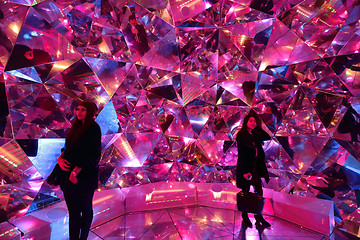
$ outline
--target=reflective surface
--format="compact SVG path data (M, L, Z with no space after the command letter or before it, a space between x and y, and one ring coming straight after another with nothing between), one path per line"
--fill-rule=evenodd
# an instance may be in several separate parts
M259 227L246 228L242 223L241 213L237 211L216 208L197 206L188 206L190 207L175 208L147 211L128 213L92 228L88 239L195 239L282 239L310 239L314 240L329 239L351 239L346 237L338 238L340 231L328 236L312 231L276 217L268 216L264 217L272 226L266 229ZM59 211L60 207L52 209L53 222L50 224L40 220L37 214L37 218L28 216L15 224L20 227L23 225L22 231L26 225L28 228L23 238L29 239L40 236L44 238L53 240L68 239L67 218ZM250 220L255 223L252 213L250 215ZM56 212L58 215L56 219Z
M146 0L56 1L12 0L0 3L0 196L2 221L16 218L63 199L59 189L48 186L44 181L54 166L73 116L74 107L80 100L89 99L97 102L100 109L96 120L101 127L103 138L103 153L101 161L100 190L128 187L163 181L234 183L237 151L233 141L245 115L253 108L262 119L264 128L272 135L272 139L264 144L271 181L265 187L281 192L315 197L321 191L330 191L344 221L341 227L358 236L359 219L358 210L359 197L360 141L359 29L360 7L358 1L273 0L261 5L256 1L208 0L150 1ZM137 34L131 25L128 18L135 15Z
M339 234L344 233L338 229L333 230L334 218L333 209L331 201L309 197L305 197L277 192L268 189L264 189L265 204L263 213L273 227L264 229L258 227L246 228L242 225L241 213L237 209L236 196L238 189L231 184L225 183L211 183L159 182L128 188L118 188L95 192L94 199L94 217L91 228L92 232L90 238L115 239L220 239L273 238L292 239L296 238L323 239L348 239L343 236L338 238ZM68 235L68 214L65 202L61 201L46 208L35 211L13 220L9 224L5 222L0 225L1 229L5 231L3 235L10 239L17 233L27 239L40 235L47 239L66 239ZM254 224L253 214L249 215Z

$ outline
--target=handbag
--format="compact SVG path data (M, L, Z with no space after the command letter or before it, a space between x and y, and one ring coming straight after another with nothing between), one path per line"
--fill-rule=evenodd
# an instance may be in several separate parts
M241 191L237 193L237 207L239 211L244 212L259 214L261 214L264 206L265 198L262 197L255 193L249 192L243 192Z
M50 174L46 179L46 182L50 185L55 186L59 186L62 182L64 178L62 169L60 167L58 164L56 164L53 170Z

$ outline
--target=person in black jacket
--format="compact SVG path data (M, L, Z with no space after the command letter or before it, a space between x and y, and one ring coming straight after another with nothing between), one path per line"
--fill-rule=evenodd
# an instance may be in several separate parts
M237 187L242 189L243 192L249 192L251 184L253 185L256 193L261 196L263 195L262 184L261 178L265 179L268 184L269 180L269 175L266 167L265 158L265 154L262 145L263 141L272 139L261 127L261 119L251 110L249 114L244 119L243 125L237 135L236 139L238 151L238 158L236 170L236 183ZM260 213L259 215L255 215L256 222L256 226L269 227L271 226L263 217ZM247 212L242 212L243 223L247 226L252 228L252 225Z
M128 41L131 43L135 50L139 52L142 57L146 52L150 50L148 39L145 28L142 24L138 23L136 18L135 15L130 15L129 18L129 24L125 30L125 35Z
M98 179L98 164L101 154L101 131L99 125L95 122L94 118L97 111L97 107L93 102L87 101L82 101L77 107L75 111L76 115L66 139L64 150L57 161L60 167L64 171L63 180L60 184L61 189L64 194L65 200L69 213L69 234L70 240L82 240L87 239L92 221L93 217L93 210L92 201L95 189L97 189Z

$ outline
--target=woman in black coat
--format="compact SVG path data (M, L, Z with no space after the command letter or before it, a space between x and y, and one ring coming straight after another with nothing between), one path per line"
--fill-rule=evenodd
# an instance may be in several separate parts
M269 182L269 175L266 167L265 158L265 154L262 145L263 141L272 139L261 127L261 120L252 110L244 119L243 125L241 129L238 133L236 139L238 150L238 158L236 170L236 183L237 187L242 189L243 192L249 192L250 188L250 185L253 185L256 193L261 196L263 195L262 184L261 178L264 178L267 183ZM255 215L255 217L257 226L270 227L271 225L265 220L261 214ZM253 227L247 212L242 212L243 223L249 227Z
M64 194L65 200L69 213L69 234L70 240L83 240L87 239L92 221L93 217L93 210L92 201L95 189L97 189L98 179L98 164L101 154L101 133L99 125L95 122L94 118L97 111L97 107L93 102L87 101L82 101L77 107L75 111L76 115L66 139L65 148L61 155L57 161L60 167L64 172L60 186Z

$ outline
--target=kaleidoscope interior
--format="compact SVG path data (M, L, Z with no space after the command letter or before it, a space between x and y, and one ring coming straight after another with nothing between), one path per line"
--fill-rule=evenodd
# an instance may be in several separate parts
M102 155L100 163L99 192L117 189L129 189L157 183L195 184L220 183L234 185L237 150L234 140L245 115L252 109L258 114L272 139L263 145L271 181L263 187L276 192L314 198L321 189L331 189L336 194L333 198L343 220L336 226L355 236L359 236L360 214L360 2L356 0L275 0L271 1L221 0L11 0L0 2L0 184L1 219L3 223L13 221L32 212L38 211L63 199L61 190L44 182L56 163L72 120L75 106L82 100L91 100L97 103L99 110L96 120L102 130ZM129 16L134 16L146 32L139 46L129 32Z

